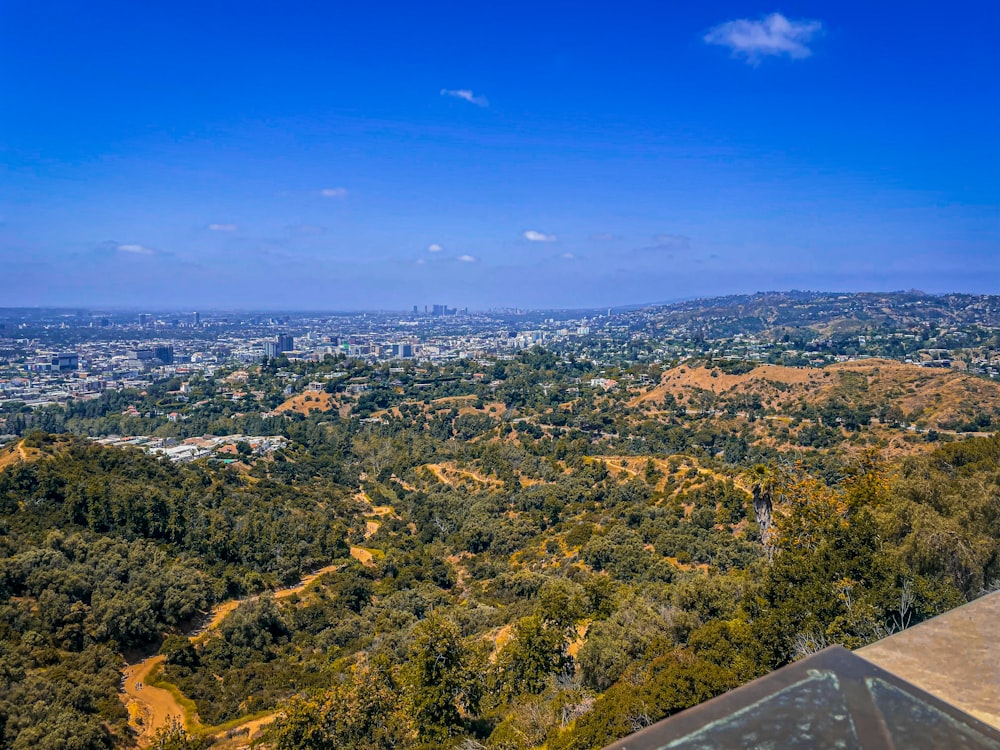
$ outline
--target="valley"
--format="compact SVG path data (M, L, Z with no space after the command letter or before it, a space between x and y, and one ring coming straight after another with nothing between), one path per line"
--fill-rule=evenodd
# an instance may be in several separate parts
M18 746L71 733L93 746L320 748L451 748L588 750L835 642L856 648L974 598L1000 580L998 437L1000 384L962 368L871 358L798 365L709 356L608 363L533 346L509 356L439 362L380 363L337 356L244 363L186 383L188 398L166 419L157 406L177 388L172 379L69 406L17 411L19 435L0 450L0 669L3 725ZM156 451L173 441L197 447L197 455ZM236 400L220 383L240 385Z

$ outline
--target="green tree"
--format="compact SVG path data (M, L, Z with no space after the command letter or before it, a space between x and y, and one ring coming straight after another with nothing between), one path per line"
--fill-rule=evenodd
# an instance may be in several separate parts
M150 747L154 750L202 750L210 745L208 741L187 732L179 720L173 718L169 724L157 730L152 740Z
M301 697L292 701L267 733L267 741L274 750L327 750L332 747L341 750L392 750L408 746L415 735L409 718L405 715L399 692L388 665L382 658L353 667L348 678L321 696Z
M493 694L500 703L505 703L520 695L538 693L544 688L550 677L567 669L572 662L566 653L567 642L565 630L557 625L547 624L538 615L521 619L515 626L511 638L498 652L492 675Z
M548 750L590 750L601 747L676 712L702 702L736 686L739 678L730 670L720 667L683 650L679 649L652 661L646 668L628 674L599 698L591 711L577 719L573 726L550 740L547 744Z
M401 670L400 677L408 710L421 740L435 742L440 742L457 733L463 724L459 707L471 697L466 689L469 681L463 658L465 653L456 624L434 613L416 625L406 661Z

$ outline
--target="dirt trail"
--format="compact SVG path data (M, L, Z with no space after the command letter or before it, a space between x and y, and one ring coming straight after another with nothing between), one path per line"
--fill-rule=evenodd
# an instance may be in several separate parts
M248 747L249 742L265 727L274 721L278 716L278 711L265 716L250 720L240 725L234 729L233 739L225 740L225 732L217 735L212 746L216 750L242 749Z
M244 602L256 600L257 596L242 600L233 600L227 601L216 606L211 612L211 617L204 627L190 635L190 640L196 644L203 642L213 630L219 627L224 619Z
M452 487L462 480L471 480L478 484L496 487L502 486L503 482L494 478L485 476L472 470L458 467L452 464L442 463L428 463L420 467L427 469L442 483Z
M122 672L124 686L121 698L128 708L130 717L129 723L139 734L138 740L140 747L149 745L157 730L170 724L175 718L183 723L185 719L184 709L170 691L147 684L148 677L153 670L164 662L163 655L154 655L134 664L128 665ZM218 628L226 617L242 604L258 600L259 595L240 600L231 600L221 603L212 609L210 618L204 627L190 636L191 643L202 643L212 631ZM305 577L294 586L272 592L276 599L286 598L302 591L323 575L336 571L338 566L329 565ZM274 719L275 714L248 721L243 726L250 728L248 737Z
M147 744L158 729L169 724L174 719L183 722L184 717L183 710L169 691L145 683L151 671L164 661L164 656L157 655L127 667L123 672L125 700L130 713L130 724L140 733L139 744Z
M24 441L20 440L16 445L12 445L4 449L4 454L0 456L0 470L12 465L22 462L29 462L41 454L37 449L32 449L34 456L28 452L24 445Z
M303 578L298 584L288 588L275 591L274 595L276 599L281 599L299 593L305 589L320 577L328 573L334 572L338 569L338 565L328 565Z

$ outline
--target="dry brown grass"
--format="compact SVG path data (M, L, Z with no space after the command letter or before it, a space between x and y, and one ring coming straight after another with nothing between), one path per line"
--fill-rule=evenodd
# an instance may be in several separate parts
M453 462L423 464L420 468L426 470L442 483L452 487L474 485L489 487L494 489L503 487L503 482L495 478L486 476L476 471L460 468Z
M634 479L644 479L647 464L651 459L660 475L651 486L655 491L665 491L667 480L673 478L675 484L682 479L681 485L675 488L674 494L682 490L689 491L709 480L725 481L734 478L701 466L695 457L687 456L671 456L677 465L677 469L671 469L670 459L651 455L640 455L636 456L598 456L588 460L601 461L616 480L623 481ZM693 469L697 472L695 478L685 478L686 474ZM735 478L736 485L741 486L739 479Z
M665 372L659 384L635 396L628 404L632 407L656 407L669 392L682 405L696 409L699 392L708 391L724 399L755 395L767 406L781 412L783 408L799 403L818 406L834 398L846 398L873 408L889 405L897 405L906 419L942 430L952 423L971 419L979 409L1000 409L1000 384L975 377L957 370L925 368L893 361L872 359L835 364L822 368L799 368L762 364L747 374L731 375L701 367L680 366Z
M310 391L305 393L291 396L274 410L276 413L295 412L306 415L313 411L326 412L337 406L333 395L322 391L318 392Z
M906 414L922 420L932 427L940 427L950 422L968 420L980 408L991 409L1000 408L1000 384L972 376L958 370L926 368L887 361L870 361L845 363L829 368L835 371L859 373L867 378L869 398L874 403L891 403L896 405Z
M671 369L663 374L660 384L633 398L628 405L634 407L649 402L661 402L667 393L672 393L681 403L686 402L692 393L698 390L704 390L719 394L756 385L766 385L768 381L780 383L784 385L801 387L814 386L824 380L823 370L818 369L796 368L774 365L760 365L748 374L732 375L719 372L713 377L712 371L702 366L695 367L683 366Z
M44 454L38 449L25 446L23 440L8 446L0 452L0 472L9 466L24 462L31 462L39 460Z
M364 548L355 546L350 546L350 555L364 565L368 567L373 567L373 554L368 550Z
M478 396L471 395L441 397L433 400L426 404L417 400L407 400L397 406L373 412L371 417L382 417L390 414L396 417L400 417L402 413L400 407L415 404L420 406L424 414L428 414L445 409L457 408L459 416L466 414L484 414L496 418L502 416L507 407L502 402L490 402L485 404L483 408L479 408L469 405L469 401L474 401Z

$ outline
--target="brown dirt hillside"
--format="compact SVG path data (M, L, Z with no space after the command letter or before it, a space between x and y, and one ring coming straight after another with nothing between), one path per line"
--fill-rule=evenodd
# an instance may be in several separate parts
M23 439L9 445L0 451L0 472L10 466L23 462L31 462L39 460L46 454L41 450L37 448L25 446ZM60 445L57 441L50 449L53 450Z
M926 368L889 361L879 361L875 364L860 362L849 362L826 368L845 376L855 374L863 376L867 382L869 401L874 404L891 403L897 405L909 421L922 421L933 427L950 428L956 423L971 420L982 410L1000 416L1000 384L973 376L957 370Z
M328 411L335 406L333 395L325 392L318 392L310 391L305 393L292 396L276 408L274 412L281 413L292 411L306 415L312 411Z
M753 392L760 390L775 390L773 384L778 383L785 386L795 386L803 390L814 390L823 382L825 370L787 367L776 365L760 365L748 374L732 375L707 369L703 366L681 366L667 371L663 374L660 384L633 398L628 405L635 407L650 402L660 402L667 393L671 393L682 403L688 402L693 394L702 390L721 395L733 391Z
M1000 384L971 376L957 370L925 368L887 360L866 360L836 364L821 368L798 368L763 364L746 374L732 375L699 367L680 366L664 373L659 384L633 398L629 406L638 407L660 404L667 393L672 394L681 405L697 409L705 392L714 394L722 405L739 404L749 398L758 397L763 405L781 413L797 403L817 406L837 399L856 405L879 409L885 406L896 406L904 420L930 427L948 429L973 419L983 411L1000 417Z

